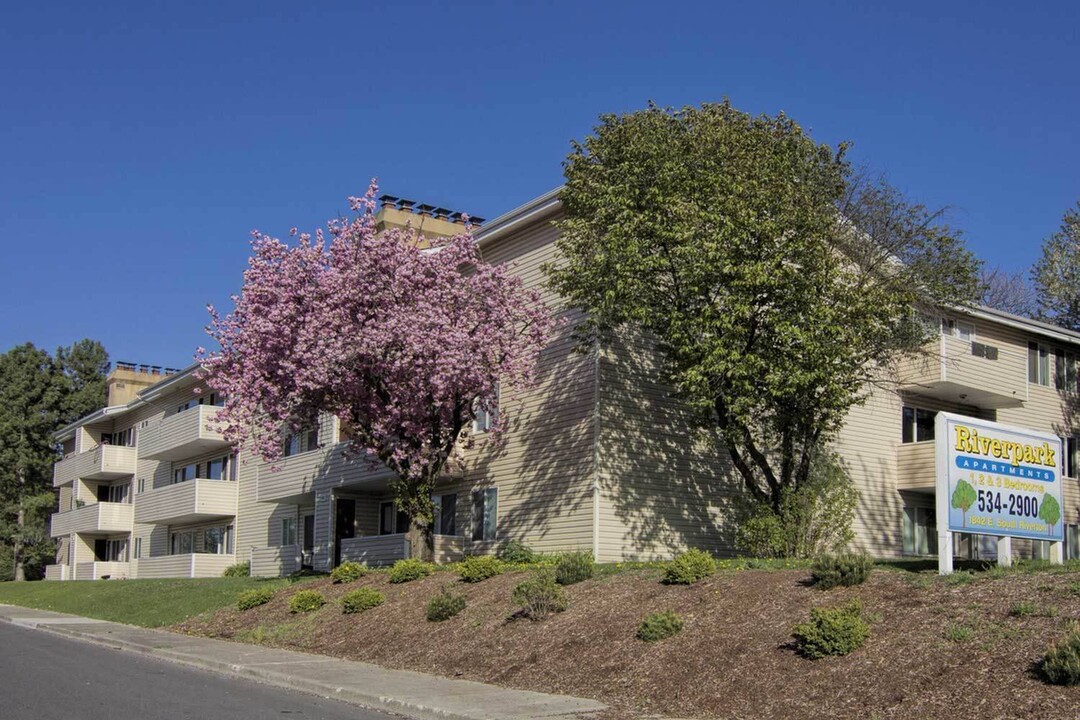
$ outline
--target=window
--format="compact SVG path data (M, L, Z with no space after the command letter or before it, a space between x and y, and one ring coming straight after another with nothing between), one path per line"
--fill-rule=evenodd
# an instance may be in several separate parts
M138 478L137 493L141 493L145 492L145 478Z
M903 519L903 553L909 555L932 555L937 554L937 543L936 516L933 508L917 507L905 507Z
M941 322L941 326L942 334L948 336L955 337L966 342L971 342L975 336L975 329L972 323L965 321L943 318Z
M937 412L908 406L903 406L902 411L902 443L922 442L934 440L935 430L935 421Z
M189 554L193 552L194 540L194 534L190 531L184 532L175 532L170 535L170 554L174 555L183 554Z
M238 473L238 455L235 453L230 456L229 469L229 481L236 481Z
M105 497L105 502L129 504L130 483L125 483L120 485L107 486Z
M192 398L178 405L176 413L181 413L196 406L200 404L198 400L194 398Z
M182 467L174 468L173 473L173 483L175 484L187 481L196 478L200 469L201 469L198 464L189 464Z
M379 534L384 535L398 533L406 533L409 529L409 519L406 513L397 509L395 503L391 501L380 502Z
M445 494L433 496L434 514L434 534L439 535L456 535L456 494Z
M1028 347L1028 383L1048 386L1050 382L1050 365L1049 360L1050 354L1047 347L1034 342L1029 342Z
M134 543L134 556L137 560L142 557L142 538L135 538Z
M319 447L318 440L318 427L316 426L297 432L291 432L285 436L283 447L283 456L287 457L317 449Z
M207 528L202 531L203 539L203 548L201 552L207 554L216 554L220 555L231 554L232 550L231 545L231 527L226 526L224 527L215 527Z
M1077 392L1077 356L1073 353L1067 353L1062 350L1055 351L1055 385L1057 389L1072 392Z
M1080 525L1072 524L1067 524L1065 530L1065 559L1072 560L1080 558Z
M120 540L107 540L105 544L104 554L100 559L107 562L128 562L128 544L126 539Z
M496 539L497 508L497 488L490 488L472 492L473 508L473 527L472 540L477 541L490 541Z
M230 479L230 456L226 456L208 461L205 465L205 478L213 480L223 480Z
M1047 541L1032 541L1032 558L1035 560L1050 560L1050 543Z
M498 407L501 400L501 386L496 383L495 392L495 396L489 408L481 408L477 402L475 417L473 423L473 433L489 432L496 423L498 419Z
M135 430L132 426L124 430L111 433L102 433L101 438L101 444L106 445L129 447L135 447Z
M1080 471L1080 436L1061 437L1063 452L1063 472L1066 477L1077 478Z
M296 520L295 516L281 519L281 546L296 545L297 533Z

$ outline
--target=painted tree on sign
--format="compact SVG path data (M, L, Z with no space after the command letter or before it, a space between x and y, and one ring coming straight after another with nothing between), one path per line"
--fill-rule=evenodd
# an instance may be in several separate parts
M1052 535L1054 526L1061 518L1061 508L1057 500L1051 495L1045 494L1041 503L1038 515L1039 518L1048 523L1049 527L1048 535Z
M427 247L411 229L376 232L373 183L364 198L349 198L356 218L330 221L328 244L321 230L290 245L258 232L253 233L253 253L232 313L223 318L212 306L208 331L221 350L198 352L207 384L230 399L219 417L226 438L255 451L268 463L282 457L282 432L299 432L328 412L348 424L350 451L394 471L390 485L400 508L409 516L412 554L423 557L432 551L432 490L456 454L474 440L469 436L473 421L481 410L496 417L491 436L497 439L508 418L505 411L495 412L500 392L529 386L541 350L553 325L552 314L537 294L503 268L484 263L469 232Z
M955 489L951 498L951 505L953 508L960 509L962 513L962 523L966 528L966 513L975 502L977 498L977 494L973 486L964 480L960 480L957 484Z

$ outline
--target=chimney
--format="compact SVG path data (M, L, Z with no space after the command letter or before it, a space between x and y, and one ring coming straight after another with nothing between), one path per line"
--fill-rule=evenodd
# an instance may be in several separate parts
M178 371L173 368L167 368L163 371L161 366L156 366L118 361L106 378L107 399L106 406L112 406L125 405L135 399L138 392L147 387Z

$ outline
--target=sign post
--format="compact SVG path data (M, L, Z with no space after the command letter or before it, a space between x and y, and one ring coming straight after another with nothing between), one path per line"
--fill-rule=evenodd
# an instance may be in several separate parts
M1062 563L1062 543L1064 538L1061 439L1053 435L940 411L935 424L936 508L938 539L939 574L950 574L953 570L953 532L998 536L997 554L999 565L1011 565L1011 537L1050 542L1050 562Z

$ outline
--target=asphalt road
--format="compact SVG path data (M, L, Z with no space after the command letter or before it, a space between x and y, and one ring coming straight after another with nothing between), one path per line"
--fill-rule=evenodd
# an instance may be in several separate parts
M44 632L0 623L0 717L4 720L265 720L272 718L335 720L389 720L392 716L339 702L214 674L139 655L113 650Z

